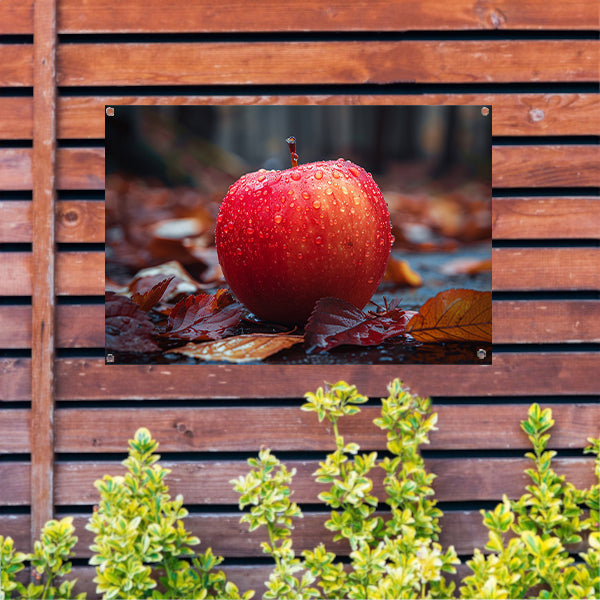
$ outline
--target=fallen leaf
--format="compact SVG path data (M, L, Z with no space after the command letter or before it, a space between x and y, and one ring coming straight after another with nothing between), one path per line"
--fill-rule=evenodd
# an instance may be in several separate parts
M390 255L384 275L384 281L389 281L398 286L403 286L418 287L422 285L422 280L419 274L412 270L408 262L406 261L397 259Z
M131 298L132 301L139 306L140 310L147 312L149 311L160 301L167 290L171 282L174 278L174 276L164 279L155 285L148 291L143 294L138 293L134 293Z
M364 312L348 302L337 298L323 298L317 302L305 328L305 343L308 354L317 350L322 352L343 344L366 346L376 345L389 338L404 334L408 322L415 313L411 311L405 311L397 307L397 303L394 303L381 312Z
M133 294L137 293L144 294L164 279L172 276L173 278L168 287L167 292L162 300L166 301L171 300L180 294L193 294L199 291L202 286L191 277L178 261L170 261L159 265L140 270L133 278L129 285L129 291Z
M466 289L450 289L439 293L434 297L429 299L410 320L405 331L418 341L426 342L449 341L492 341L492 293Z
M161 350L153 338L154 326L147 314L128 298L110 292L105 295L105 349L123 352L157 352Z
M216 294L202 294L190 296L176 304L170 313L166 330L162 335L168 338L192 341L197 340L216 340L231 334L240 321L242 314L242 307L231 295L228 290L219 289Z
M203 360L214 361L224 361L236 363L244 363L262 360L294 345L303 341L303 336L299 335L264 334L246 334L219 340L197 344L189 343L185 346L170 351Z

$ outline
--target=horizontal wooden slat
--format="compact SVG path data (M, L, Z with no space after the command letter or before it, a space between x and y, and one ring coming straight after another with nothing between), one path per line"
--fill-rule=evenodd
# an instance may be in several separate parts
M579 186L600 187L600 145L545 145L527 146L507 145L505 146L492 146L492 161L493 165L492 184L496 187Z
M243 32L286 31L394 31L417 30L524 29L542 30L593 29L597 24L597 8L592 0L574 0L568 4L556 3L545 3L541 0L525 0L517 3L510 0L498 0L492 4L467 0L433 0L417 3L406 0L378 0L355 2L351 5L342 0L333 0L324 5L316 0L292 0L279 5L270 1L254 2L252 11L247 11L247 4L239 0L231 0L219 4L219 10L201 0L191 0L185 3L161 0L130 0L124 1L104 0L83 4L77 0L62 0L58 5L58 29L60 33L109 32L208 32L234 31ZM24 34L33 32L33 0L4 0L0 5L0 34Z
M12 409L2 411L2 415L0 421L0 454L26 453L30 453L30 425L31 411L27 409ZM1 492L0 494L0 506L2 505Z
M103 201L87 201L66 200L57 202L56 209L56 242L104 242L104 231L105 227L104 214L105 209ZM3 218L0 222L0 243L19 243L32 241L32 217L31 213L32 203L28 201L0 201L0 214Z
M434 458L425 460L426 468L437 475L433 485L438 501L500 501L504 493L510 498L520 497L530 480L524 472L532 463L526 458ZM244 461L204 461L180 463L163 461L163 465L171 471L165 480L172 495L182 494L187 505L208 505L212 504L237 505L240 496L232 489L231 480L245 474L249 468ZM56 462L55 475L55 502L57 506L93 505L99 501L98 491L92 484L106 474L122 474L124 469L118 462L83 462ZM29 462L15 462L0 463L3 486L3 506L29 505ZM285 462L289 468L298 470L292 486L295 501L299 503L319 503L318 494L327 488L314 481L313 474L320 464L315 460L290 460ZM553 468L578 487L588 487L594 484L593 458L554 458ZM383 497L383 471L378 469L372 475L374 496ZM257 450L261 443L257 439Z
M56 348L95 348L104 347L105 340L104 335L104 304L98 305L59 305L56 309ZM0 305L0 347L8 349L22 349L31 347L31 305Z
M104 148L58 148L57 153L57 189L62 190L104 190ZM0 189L7 190L32 190L32 150L27 148L0 148Z
M573 300L531 301L494 301L492 318L494 343L555 343L600 342L600 300L585 301Z
M128 366L106 365L104 359L57 359L56 364L56 400L73 400L132 399L151 400L221 398L297 398L327 382L345 380L356 384L361 393L375 397L386 396L386 385L395 378L400 378L418 394L434 396L516 396L597 394L600 387L600 355L591 351L574 352L496 353L492 365L428 365L372 366L350 365L345 366L201 365L178 365ZM0 401L30 400L30 360L25 358L0 358Z
M147 427L159 442L161 452L213 451L255 451L258 442L276 451L333 451L335 447L330 428L319 424L314 414L301 411L299 407L255 407L251 410L236 408L204 408L146 409L141 416L138 409L61 409L56 411L56 451L62 453L123 452L138 427ZM438 416L438 430L431 434L428 450L476 449L480 450L529 448L528 439L521 429L520 421L527 418L527 407L520 405L433 406ZM552 431L552 448L584 448L587 444L587 438L597 435L600 421L600 405L588 404L552 406L556 424ZM380 407L369 406L361 408L361 418L345 419L340 422L340 433L365 449L386 449L386 434L372 423L381 413ZM464 426L468 423L469 437L465 436Z
M581 247L561 248L493 248L492 253L493 268L492 273L492 289L499 291L514 290L518 291L537 290L600 290L600 247Z
M493 301L493 335L495 343L553 343L600 342L600 302L592 300L562 300L558 301ZM104 305L61 305L57 307L56 343L58 348L69 348L104 347ZM31 306L15 305L17 306L0 306L0 322L2 326L0 334L0 346L4 348L31 348Z
M478 459L426 459L426 469L438 475L433 484L438 501L500 500L505 493L512 499L520 496L529 480L523 471L531 465L530 460L518 458ZM191 463L169 463L165 461L164 465L171 469L167 481L173 495L181 493L188 504L237 504L239 497L233 490L230 481L246 472L248 468L244 462L224 461ZM113 465L71 462L56 464L56 504L92 504L97 502L98 496L92 482L116 467ZM301 503L318 503L318 494L326 488L315 482L312 474L318 467L318 461L286 461L290 468L297 468L297 476L293 485L295 501ZM552 462L556 470L579 487L588 487L594 483L593 458L562 458ZM382 497L382 470L373 473L375 495ZM114 473L122 472L122 468L117 468Z
M63 44L58 49L57 83L62 86L127 85L167 85L330 84L400 83L446 83L561 81L595 81L597 77L598 44L593 40L514 40L510 41L435 41L365 42L279 42L131 43Z
M0 43L0 87L31 87L33 84L33 44L4 44Z
M492 233L494 239L600 239L600 197L526 197L522 198L504 197L495 197L492 202Z
M221 105L226 104L247 105L266 104L369 105L493 105L492 134L498 136L535 135L600 135L600 105L595 94L569 94L565 93L531 94L516 93L504 94L422 94L395 96L387 95L314 95L292 96L106 96L60 97L58 101L57 127L59 139L100 139L104 137L104 105ZM32 139L32 100L28 98L0 98L0 113L12 117L0 121L0 139Z
M60 252L56 258L56 290L58 295L104 295L104 252ZM25 252L8 252L0 255L0 259L5 276L0 279L0 295L13 296L27 296L32 294L31 276L32 268L32 254Z
M264 528L253 532L248 532L248 525L240 523L241 512L229 512L198 514L192 513L183 521L186 529L201 539L200 549L210 547L215 554L228 558L255 558L260 551L260 543L268 540ZM440 521L441 532L439 541L444 548L453 545L459 555L472 554L475 547L483 550L488 540L488 530L483 526L481 513L476 510L453 510L446 511ZM339 556L347 556L350 552L348 543L344 541L333 542L333 533L325 529L325 521L330 517L330 513L318 512L304 512L303 518L294 520L294 527L292 537L294 549L298 553L306 549L313 549L323 542L328 551L334 552ZM29 551L30 540L27 534L30 515L0 515L0 531L13 538L16 547L20 551ZM71 514L78 541L73 550L76 558L89 558L91 554L89 547L93 542L94 534L84 529L91 514ZM585 542L570 547L574 550L584 550ZM388 518L389 512L376 512L377 516Z

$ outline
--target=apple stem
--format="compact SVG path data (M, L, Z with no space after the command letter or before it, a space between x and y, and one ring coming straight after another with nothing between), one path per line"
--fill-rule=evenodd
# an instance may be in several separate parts
M296 141L295 137L291 136L286 139L286 141L290 149L290 153L293 167L297 167L298 165L298 155L296 152Z

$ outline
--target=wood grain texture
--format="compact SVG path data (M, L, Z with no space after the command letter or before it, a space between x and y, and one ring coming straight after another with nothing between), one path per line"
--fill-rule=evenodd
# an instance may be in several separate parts
M276 451L334 451L336 446L329 426L319 424L315 414L301 411L299 406L290 407L218 408L164 408L146 409L141 417L138 409L59 409L56 414L57 452L66 453L122 452L142 422L160 444L160 452L255 452L258 444ZM432 410L438 414L437 430L430 435L431 444L425 450L461 450L528 449L530 444L519 423L527 417L527 407L522 405L436 405ZM585 448L588 437L596 436L600 417L600 405L580 403L552 406L556 426L552 430L552 448ZM379 406L361 407L361 417L340 420L340 433L366 450L381 450L386 448L386 435L372 423L382 413ZM465 437L464 424L469 423L469 435Z
M56 225L56 242L104 242L104 232L105 226L103 201L93 201L63 200L56 203L55 225ZM32 241L32 203L28 201L0 201L0 243L26 243Z
M31 540L37 540L44 526L54 515L54 407L55 307L55 257L56 253L55 236L56 122L56 47L57 43L56 22L56 0L34 4L34 56L33 131L32 256L32 351L31 368L32 374L31 427L35 434L31 440Z
M600 356L592 351L575 352L559 352L495 353L492 365L478 366L459 365L367 366L292 366L246 365L224 366L219 365L133 366L106 365L103 359L60 359L56 360L57 376L56 399L65 401L130 399L134 400L205 399L298 398L326 383L342 379L354 383L361 393L375 397L385 396L387 383L398 377L415 392L424 395L462 397L478 396L489 397L550 395L554 396L597 395L600 388ZM0 401L28 400L30 396L30 360L25 358L0 358Z
M494 239L600 239L600 197L525 197L521 198L505 197L494 197L492 203L492 234Z
M367 42L279 42L131 43L63 44L58 50L58 81L61 86L122 85L189 85L314 84L452 83L558 81L593 81L597 79L598 45L594 40L515 40L509 41L433 41Z
M494 343L557 343L600 342L600 301L558 300L547 301L533 300L521 301L494 301L492 307L493 337Z
M509 94L420 94L396 96L385 94L346 95L258 96L103 96L59 97L57 119L58 139L102 139L104 135L104 105L199 105L254 104L381 105L493 105L492 134L498 136L535 135L600 135L600 105L595 94L582 93L578 94L557 93L541 94L513 93ZM12 117L0 120L0 139L30 139L32 135L32 101L28 98L0 98L0 113Z
M492 288L497 291L560 290L600 290L600 247L583 247L561 248L492 248L493 269L492 274Z
M493 146L492 151L493 170L492 175L492 184L496 187L536 187L553 186L560 187L579 186L600 187L600 145L575 145L503 146Z
M541 0L527 0L517 3L510 0L483 1L463 0L432 0L416 3L406 0L393 0L355 1L349 5L347 1L333 0L324 5L316 0L293 0L282 5L268 0L253 3L253 11L248 11L244 0L229 0L215 7L200 0L193 0L183 3L172 0L129 0L118 2L114 0L89 1L63 0L59 4L58 23L59 33L112 32L218 32L227 31L252 32L275 31L373 31L502 29L565 30L593 29L597 24L597 8L592 0L575 0L568 4L545 3ZM24 34L33 32L33 0L4 0L0 5L0 34Z
M17 454L21 453L26 454L31 452L31 411L28 409L13 409L3 411L0 423L0 455ZM29 528L25 532L29 535Z
M60 305L56 307L55 343L57 348L103 348L105 343L104 332L104 304L100 305ZM23 349L31 347L31 306L23 305L11 305L7 306L0 306L0 347L8 349Z
M61 295L104 295L104 252L61 252L56 259L56 294ZM2 266L5 276L0 281L0 295L11 296L27 296L32 294L32 254L25 252L12 252L1 254Z
M33 44L4 44L0 43L0 87L31 87L33 84Z

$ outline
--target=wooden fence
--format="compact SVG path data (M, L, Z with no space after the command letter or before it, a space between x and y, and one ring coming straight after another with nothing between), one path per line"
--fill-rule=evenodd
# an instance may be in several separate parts
M18 549L27 551L44 521L54 515L74 514L79 540L75 564L81 587L94 594L93 569L86 564L91 538L83 525L97 499L92 482L106 472L117 473L127 441L138 426L150 427L172 472L169 483L193 510L188 527L226 560L226 571L244 588L261 586L267 567L260 559L259 537L238 524L237 499L227 481L245 470L244 459L266 444L298 468L295 500L313 506L318 492L309 475L331 443L324 429L298 410L303 393L327 382L345 378L374 399L384 395L387 382L398 376L420 394L432 396L441 419L426 460L437 474L436 491L445 508L443 541L465 556L486 543L477 507L522 492L525 439L518 426L532 400L552 406L557 423L551 445L560 452L556 466L580 485L591 483L591 461L579 455L587 436L597 435L600 421L600 184L597 7L595 0L493 0L244 1L161 0L1 0L0 11L0 349L0 534L14 536ZM105 366L103 357L104 209L104 105L109 104L221 104L242 104L469 104L493 106L493 310L494 358L491 366L234 366ZM385 441L370 424L378 408L374 403L348 429L365 449L382 449ZM310 509L296 531L297 548L310 547L323 538L324 513Z

